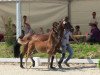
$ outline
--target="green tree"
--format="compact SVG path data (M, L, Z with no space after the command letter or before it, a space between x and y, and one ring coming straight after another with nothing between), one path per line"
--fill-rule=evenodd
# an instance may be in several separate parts
M5 34L6 38L5 36L5 41L8 45L12 45L14 41L13 29L12 24L13 26L12 19L9 17L5 26L6 27L5 30L6 31Z

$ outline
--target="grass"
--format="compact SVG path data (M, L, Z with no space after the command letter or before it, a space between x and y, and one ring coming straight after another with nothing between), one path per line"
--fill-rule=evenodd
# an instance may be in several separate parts
M100 56L100 45L98 44L91 45L87 44L83 45L85 44L79 43L81 44L71 44L72 47L74 52L73 58L98 58L99 60ZM0 58L13 58L14 57L13 54L13 46L10 46L4 43L0 43ZM43 58L48 57L48 55L44 53L37 53L32 55L35 57L42 57ZM57 53L57 57L60 58L61 56L61 54ZM68 52L66 52L66 58L68 56Z
M100 68L100 61L99 59L98 67Z
M0 58L13 58L14 57L13 54L13 47L10 45L8 45L4 43L0 43Z
M98 44L91 45L87 44L83 45L83 44L76 45L78 44L72 44L73 50L74 48L74 52L73 59L74 57L79 58L100 58L100 45Z

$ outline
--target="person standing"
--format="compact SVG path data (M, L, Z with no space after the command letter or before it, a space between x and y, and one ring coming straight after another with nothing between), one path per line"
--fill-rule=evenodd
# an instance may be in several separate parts
M49 27L47 30L46 28L46 33L49 33L50 31Z
M32 34L33 32L29 23L28 22L27 16L25 15L24 14L23 19L24 23L23 21L24 25L24 28L25 34L29 34L28 33Z
M4 41L4 34L2 33L0 33L0 42L3 41Z
M92 17L89 24L98 24L98 21L96 17L96 12L92 12Z
M39 34L44 34L44 31L42 27L40 27L39 32Z
M24 29L25 37L24 35L23 40L29 39L31 35L33 35L34 34L32 29L29 23L28 22L27 16L25 14L23 17Z
M14 24L12 24L12 29L14 41L13 44L14 53L14 57L17 58L20 56L20 47L21 45L17 42L16 35L16 25ZM22 33L21 36L24 36L24 33L22 29Z

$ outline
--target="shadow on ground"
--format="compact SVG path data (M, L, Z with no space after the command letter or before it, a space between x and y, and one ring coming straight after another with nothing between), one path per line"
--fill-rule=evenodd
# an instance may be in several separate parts
M68 67L64 66L64 68L60 69L58 67L54 69L49 69L46 67L39 67L29 68L31 69L35 69L37 71L59 71L64 72L74 70L80 70L78 71L85 69L90 69L97 68L96 65L92 65L94 66L80 66Z

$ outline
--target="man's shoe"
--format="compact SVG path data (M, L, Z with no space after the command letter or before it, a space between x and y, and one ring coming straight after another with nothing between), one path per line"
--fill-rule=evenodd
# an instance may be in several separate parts
M64 62L65 65L69 67L71 66L66 62Z
M58 66L61 70L62 68L61 64L59 64L58 62Z

